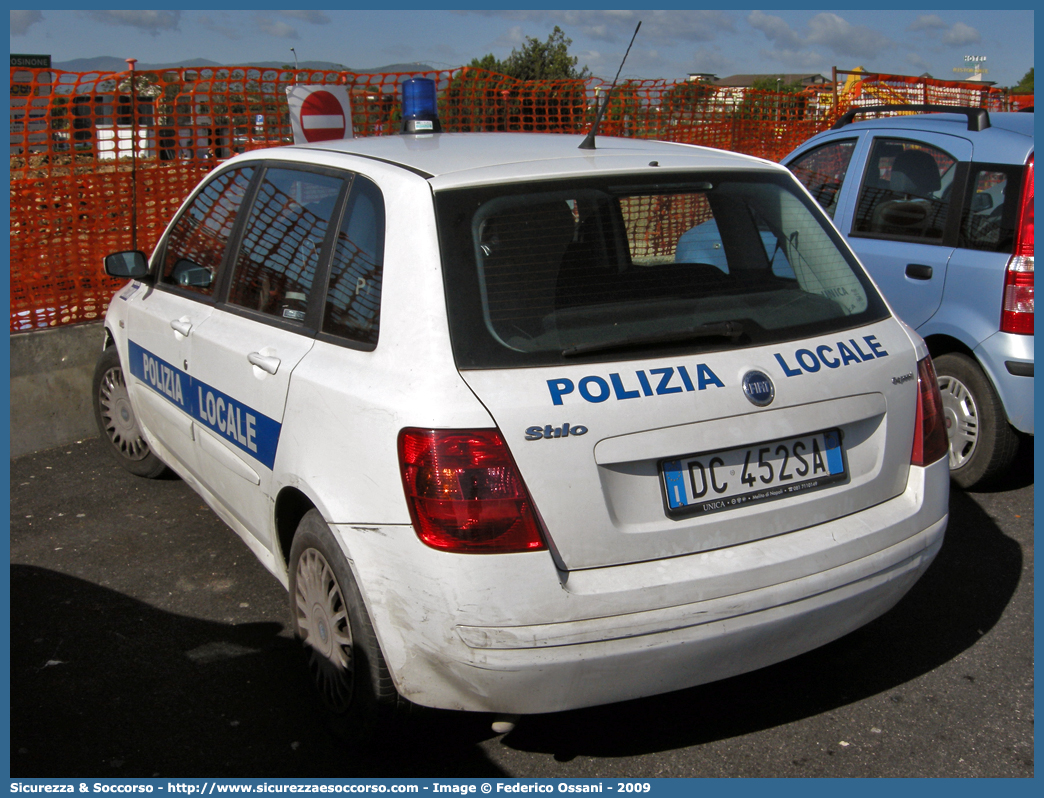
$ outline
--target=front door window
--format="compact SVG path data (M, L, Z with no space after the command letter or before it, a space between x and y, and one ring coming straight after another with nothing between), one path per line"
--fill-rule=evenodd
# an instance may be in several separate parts
M923 142L883 138L875 140L864 175L853 224L853 234L918 240L923 243L942 243L949 205L950 190L956 159L947 152Z
M209 297L214 293L219 271L233 226L254 172L252 166L223 172L212 179L196 196L180 216L167 238L160 280L162 284L174 285L186 290Z

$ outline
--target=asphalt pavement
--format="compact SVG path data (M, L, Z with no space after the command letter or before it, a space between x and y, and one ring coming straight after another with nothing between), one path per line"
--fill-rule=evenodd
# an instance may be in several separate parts
M1008 479L993 491L952 494L947 539L935 563L895 610L839 641L784 663L736 678L671 694L592 709L526 717L506 736L492 734L490 716L438 711L418 712L399 738L369 750L354 749L324 720L292 635L286 592L239 540L184 483L174 478L149 482L122 471L97 438L11 461L11 777L630 777L1032 777L1034 773L1033 632L1033 443L1024 446Z

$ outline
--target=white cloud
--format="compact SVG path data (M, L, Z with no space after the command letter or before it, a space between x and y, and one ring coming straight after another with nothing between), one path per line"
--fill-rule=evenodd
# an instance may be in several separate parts
M771 41L784 48L799 48L802 43L800 38L782 18L765 14L759 11L753 11L747 18L748 23L753 27L761 32Z
M867 26L854 26L840 16L832 13L819 13L808 19L806 35L796 31L781 17L766 14L760 11L753 11L747 18L748 24L760 32L776 46L762 53L765 58L774 59L788 68L797 71L821 69L825 59L816 51L825 48L840 57L861 60L875 57L885 50L894 49L895 43L886 36Z
M839 16L831 13L821 13L811 18L808 24L809 30L808 43L825 46L837 54L848 57L869 58L879 55L882 51L895 48L895 44L889 38L866 26L854 26Z
M506 31L494 42L493 46L498 48L511 49L516 49L522 46L526 40L526 36L521 26L512 26Z
M156 36L163 32L178 30L181 11L135 10L92 10L86 12L89 18L99 23L109 25L134 27Z
M962 22L956 22L952 26L937 14L920 15L909 27L909 30L914 31L924 32L934 39L938 38L944 46L962 46L980 43L982 38L978 30Z
M272 20L264 17L258 17L256 20L257 27L263 33L277 38L294 39L299 39L298 31L293 27L284 22Z
M277 13L291 18L317 25L322 25L329 24L331 21L329 17L320 11L316 10L281 10Z
M948 27L945 21L937 15L933 14L919 16L908 28L911 31L934 30L945 29Z
M615 64L611 67L606 63L607 59L599 50L587 49L588 50L578 51L571 54L578 57L577 68L580 69L586 66L593 75L600 75L610 69L614 70L619 64Z
M523 23L527 35L542 41L555 25L562 28L568 38L572 38L581 34L596 40L626 44L634 33L636 24L641 21L641 29L635 42L635 47L648 47L652 41L661 44L683 44L694 41L712 41L718 34L734 30L733 17L727 12L708 10L637 11L617 9L613 10L511 11L469 10L456 13L502 18Z
M223 20L205 15L198 17L196 21L199 25L205 29L210 30L231 40L237 41L243 39L243 28L233 24L227 20L227 12L218 12Z
M906 56L906 61L918 74L931 71L931 64L915 52L909 52Z
M16 36L25 35L32 25L43 20L43 16L41 12L36 10L10 10L10 31L12 36Z
M696 49L692 57L692 67L687 71L716 74L723 77L734 72L733 61L723 53L718 46L702 47Z
M944 44L955 46L960 46L982 42L981 36L977 30L963 23L959 22L951 27L948 32L944 35L942 40Z
M824 64L825 59L816 52L809 50L763 50L758 54L767 61L773 61L785 67L782 71L799 73L810 72L821 72L825 69Z
M636 46L644 42L656 42L662 45L679 44L694 42L712 42L722 34L734 32L733 19L725 12L710 10L679 10L646 12L642 16L642 26L636 40ZM630 19L619 24L623 40L628 42L635 29L630 24L636 20Z

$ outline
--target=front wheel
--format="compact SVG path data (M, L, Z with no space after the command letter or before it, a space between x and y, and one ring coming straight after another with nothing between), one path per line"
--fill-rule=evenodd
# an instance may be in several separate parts
M1018 437L1008 423L999 397L983 371L973 359L961 353L948 353L934 359L943 406L946 428L949 441L949 462L952 479L961 487L966 489L985 484L1004 473L1010 465L1018 449Z
M289 567L289 597L295 635L304 646L309 670L324 706L337 722L341 732L354 742L370 742L394 720L405 704L395 689L359 590L347 561L328 526L316 510L311 510L301 520L291 547Z
M97 363L93 379L93 402L97 426L103 438L108 442L110 450L123 468L136 475L148 478L157 478L167 473L167 467L151 450L140 429L131 403L124 374L117 350L113 345L104 350Z

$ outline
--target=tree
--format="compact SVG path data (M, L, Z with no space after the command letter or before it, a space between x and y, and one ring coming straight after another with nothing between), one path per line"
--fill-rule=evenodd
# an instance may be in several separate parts
M472 60L469 66L501 74L505 74L505 63L500 61L491 52L480 59L476 58Z
M583 81L589 74L586 66L579 71L576 67L578 59L567 52L572 42L557 25L545 43L529 36L521 50L515 50L502 62L491 53L475 59L449 82L440 111L444 125L456 130L504 130L578 132L583 124L586 107Z
M758 78L753 81L750 88L759 91L768 91L776 93L787 93L789 94L800 93L804 87L800 81L787 84L782 83L783 75L776 76L767 76Z
M1017 85L1011 88L1012 93L1025 94L1034 94L1034 69L1031 67L1027 73L1025 74Z
M656 138L693 143L697 135L701 133L714 118L712 109L719 97L718 90L712 84L702 81L688 81L676 84L662 93L656 116L658 127L654 134Z
M473 59L470 66L479 68L513 77L519 80L545 80L582 79L590 76L587 67L577 70L578 58L569 55L568 49L573 41L556 25L545 43L527 35L526 43L521 50L515 50L503 61L498 60L491 53L481 58Z
M766 76L753 81L749 89L745 92L743 100L737 112L739 118L747 120L777 121L803 119L808 97L802 93L804 88L800 82L786 84L782 83L782 76Z

